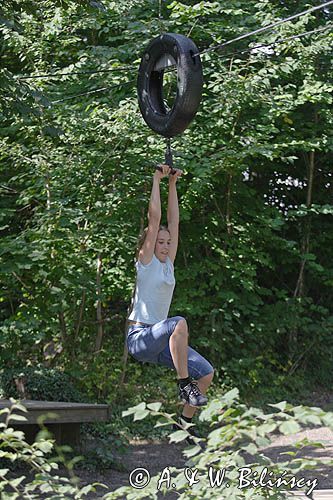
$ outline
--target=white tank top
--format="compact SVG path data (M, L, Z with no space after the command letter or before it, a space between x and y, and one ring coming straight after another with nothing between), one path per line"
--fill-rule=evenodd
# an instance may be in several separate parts
M154 324L163 320L167 319L170 306L175 285L174 268L169 256L164 264L154 254L150 263L145 265L138 260L135 265L137 272L137 277L133 308L128 320L149 324Z

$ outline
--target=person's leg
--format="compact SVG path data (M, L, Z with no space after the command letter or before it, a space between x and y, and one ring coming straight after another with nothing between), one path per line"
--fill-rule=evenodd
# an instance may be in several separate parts
M188 343L188 328L186 320L180 316L176 316L147 327L132 327L136 330L131 336L128 343L130 353L140 360L150 362L157 362L158 355L169 345L174 368L176 371L179 379L184 379L188 377L187 355Z
M214 370L211 364L202 356L199 353L189 346L187 359L189 374L194 380L192 383L197 383L199 389L202 394L205 394L214 376ZM185 404L182 409L182 414L177 418L178 423L173 425L173 430L175 431L186 426L186 423L192 423L192 418L197 408L189 405L190 404ZM167 347L160 355L158 360L160 364L174 368L170 348ZM187 428L190 435L186 440L188 444L193 445L197 443L190 437L200 437L195 426ZM205 448L205 443L201 441L197 444L203 449Z
M186 320L183 318L178 321L178 322L173 332L170 337L169 343L170 351L174 366L177 373L179 379L184 379L189 377L188 370L187 355L188 347L188 328Z
M158 363L158 357L163 350L171 344L173 352L171 356L175 362L173 366L177 373L179 378L184 378L188 377L187 359L188 331L186 320L180 316L175 316L152 325L142 326L133 326L128 337L127 343L130 354L134 356L138 360L147 362Z
M189 376L189 370L188 363L190 360L193 366L191 356L188 360L188 355L189 349L194 352L188 345L188 329L186 320L180 316L176 316L150 326L144 327L133 327L133 331L128 335L128 347L130 354L140 361L146 362L161 363L160 356L167 350L167 365L176 370L178 377L179 395L182 400L193 406L202 406L207 403L207 399L200 392L199 387L192 382ZM201 378L201 373L194 369L197 376L192 378ZM211 369L206 370L205 374L213 370L210 364Z
M193 424L192 419L197 409L198 408L185 404L179 417L178 418L178 425L176 424L173 425L174 432L180 428L186 428L186 424ZM203 451L206 447L205 441L195 441L192 437L200 438L202 437L194 425L186 429L190 435L186 438L186 442L190 445L199 445ZM200 390L202 394L205 394L212 380L214 375L214 370L212 372L204 376L197 380L198 385Z
M203 395L200 386L195 386L189 376L188 359L188 338L189 334L186 320L183 317L177 324L173 332L170 337L169 344L169 348L173 363L178 376L179 391L179 395L181 399L189 408L194 407L203 406L207 403L207 399ZM205 388L205 380L203 385Z
M188 346L187 351L187 364L189 376L190 378L194 379L194 383L196 382L201 393L205 393L207 390L213 378L214 370L211 364L202 356L196 351L192 347ZM170 344L159 354L158 363L169 367L175 370L175 366L172 357ZM196 408L185 403L183 415L190 417L192 417Z
M212 371L212 372L204 376L197 380L200 391L202 394L206 394L206 392L208 388L212 381L214 375L214 371ZM184 404L182 412L182 416L184 416L188 418L192 418L195 413L197 408L191 406L187 404Z

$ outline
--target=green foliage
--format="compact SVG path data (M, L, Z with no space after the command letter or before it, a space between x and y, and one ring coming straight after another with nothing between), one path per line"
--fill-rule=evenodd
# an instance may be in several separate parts
M80 464L80 469L86 469L92 471L97 471L100 473L105 470L110 468L121 471L125 471L126 469L114 452L118 453L125 450L124 441L118 438L114 438L110 437L103 439L94 440L93 447L89 450L85 450Z
M53 369L28 367L21 369L7 369L0 371L0 398L18 398L22 397L24 391L26 399L30 399L44 401L61 401L82 402L87 401L87 397L78 391L74 384L71 376L59 370Z
M267 451L273 440L282 435L290 435L299 431L305 426L323 426L333 427L333 413L326 413L321 409L302 406L293 406L284 401L277 404L270 404L270 413L265 413L259 409L239 403L239 392L235 388L210 401L207 407L200 413L200 420L207 422L212 429L207 438L205 451L197 444L187 448L184 453L187 458L185 469L180 470L173 467L168 467L168 474L151 477L148 485L141 490L128 487L124 487L104 496L108 500L115 498L156 498L157 490L165 492L172 486L172 490L178 492L181 499L216 498L236 499L249 498L257 500L267 498L278 499L289 498L288 491L292 486L294 477L300 478L305 470L314 470L321 463L320 459L301 458L298 454L309 446L323 447L322 443L314 443L305 438L294 443L291 450L284 454L284 459L275 461L269 458ZM132 415L134 420L143 419L150 415L159 418L155 426L166 426L175 421L173 416L162 411L160 403L147 404L144 402L123 412L124 417ZM181 442L188 436L188 430L185 428L170 434L170 442ZM318 484L314 479L303 485L302 490L311 493ZM262 484L248 484L249 476L244 480L246 468L250 469L251 479L259 483L259 477L263 476ZM264 476L265 468L273 487L267 487L268 477ZM277 478L283 478L285 483L276 484ZM198 444L200 438L193 438Z
M57 447L44 428L39 434L36 441L31 445L26 442L22 431L15 430L10 426L13 421L24 420L23 416L17 415L16 410L26 411L24 406L12 400L11 409L0 410L0 416L5 418L5 423L0 423L0 455L2 462L7 461L13 464L29 467L29 479L24 475L17 477L10 477L10 468L0 469L0 493L3 500L28 498L32 500L46 497L50 499L66 499L70 498L77 499L85 498L91 492L95 492L98 483L87 485L82 488L78 486L78 479L73 472L73 467L80 457L68 461L64 455L70 450L66 447ZM58 476L59 462L66 466L69 477ZM50 458L50 454L55 452L55 456Z
M164 155L164 142L147 128L138 110L135 81L141 54L148 41L163 31L189 34L201 50L305 9L308 3L231 0L227 6L216 2L158 2L146 1L58 2L29 0L25 2L3 2L1 9L1 37L0 112L2 120L0 139L0 224L3 234L0 246L0 276L1 286L0 367L31 366L46 364L72 374L92 397L112 400L122 372L123 330L135 277L133 263L136 238L145 219L154 164ZM220 379L228 385L236 384L249 397L276 384L297 390L301 379L331 387L332 379L332 251L331 159L333 147L331 29L298 39L285 39L305 31L330 26L330 13L319 11L252 38L203 55L204 89L200 110L190 128L172 141L174 149L182 154L174 158L185 174L178 183L181 214L181 238L176 263L177 286L170 314L185 315L191 327L191 344L212 362ZM130 366L128 374L131 383L138 370ZM22 79L43 74L53 74L52 78ZM95 346L102 327L102 349ZM101 285L97 286L97 269L99 261ZM101 309L102 325L97 315L97 305ZM166 188L163 184L162 197L166 203ZM278 43L266 48L257 45ZM81 95L102 88L107 90Z
M250 486L239 488L240 469L247 467L259 474L265 469L273 474L274 480L282 476L287 482L307 469L313 470L321 463L320 459L299 458L299 452L310 446L322 447L322 443L314 443L304 439L295 443L292 450L285 454L285 461L273 461L265 453L272 441L280 435L289 435L299 431L304 426L326 426L333 429L333 413L327 413L320 409L301 406L293 406L284 401L277 404L270 404L270 412L266 413L256 408L239 403L239 394L237 389L233 389L213 399L200 415L200 420L206 423L211 428L206 443L206 448L203 452L198 444L189 447L183 452L187 458L186 468L179 470L169 466L168 471L180 499L191 498L195 499L207 498L207 491L210 490L210 498L220 498L222 493L225 498L281 499L286 498L287 484L283 485L283 490L277 486L270 488L259 486L254 489ZM36 442L30 445L25 442L23 433L10 427L12 421L19 420L15 410L25 411L24 406L12 400L12 408L0 411L0 415L5 417L5 423L0 423L0 458L16 465L24 464L29 466L32 472L27 476L11 477L10 467L0 470L0 490L2 498L26 498L36 499L45 494L49 499L84 498L91 492L95 492L95 497L110 500L114 498L156 498L158 487L162 491L166 491L165 485L166 479L159 483L160 476L152 477L148 485L142 489L124 487L112 492L96 493L96 486L104 486L98 483L89 484L81 488L74 472L74 466L81 461L83 457L65 458L70 450L66 447L57 447L44 430L38 436ZM175 414L165 413L160 402L147 403L143 402L123 412L123 417L133 415L135 421L159 417L155 427L166 427L175 422L174 418ZM188 425L183 429L170 434L170 442L182 442L188 435ZM110 456L97 448L96 454L102 465L109 465ZM211 488L211 481L218 481L219 471L225 471L225 478L218 487ZM62 477L57 474L59 462L66 466L69 477ZM307 491L316 487L315 482L311 481L303 487ZM92 462L87 459L86 466L90 467ZM199 438L193 438L197 443ZM185 471L191 474L186 476ZM191 477L196 480L191 482Z
M178 392L175 376L173 372L164 367L158 365L154 365L148 370L146 369L147 365L142 366L138 363L130 362L129 365L127 375L129 382L124 384L121 391L117 390L110 391L107 401L112 407L112 417L109 423L97 427L93 426L93 430L89 430L89 433L97 433L96 435L104 438L115 437L126 442L133 440L152 440L162 440L166 438L168 433L167 429L159 428L154 428L154 419L150 416L144 419L126 424L122 418L122 412L128 407L129 401L133 404L138 404L144 399L148 401L153 401L157 399L167 406L170 412L179 412L179 404L177 400ZM101 429L101 434L97 431Z

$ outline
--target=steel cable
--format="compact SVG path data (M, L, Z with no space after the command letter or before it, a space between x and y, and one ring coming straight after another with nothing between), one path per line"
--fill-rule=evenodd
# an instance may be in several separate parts
M329 6L329 5L333 4L333 0L324 3L318 6L313 7L307 10L294 15L288 17L276 22L272 23L269 25L239 36L235 38L222 43L199 52L193 55L193 57L207 53L212 51L226 46L237 41L244 39L255 34L261 33L277 26L285 23L302 16L307 14L324 8Z

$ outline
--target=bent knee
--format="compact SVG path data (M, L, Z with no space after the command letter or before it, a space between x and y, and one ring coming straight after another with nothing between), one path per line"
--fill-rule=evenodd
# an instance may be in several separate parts
M182 317L178 317L180 318L177 324L178 325L176 326L184 331L188 332L188 325L186 319Z
M214 370L212 367L212 371L205 375L204 375L199 379L201 382L209 385L211 383L214 376Z
M178 332L187 333L188 335L188 326L187 322L185 318L181 316L177 316L173 318L177 321L174 331L177 330Z
M212 381L212 380L214 376L214 369L210 364L211 369L212 370L201 378L204 379L207 381Z

